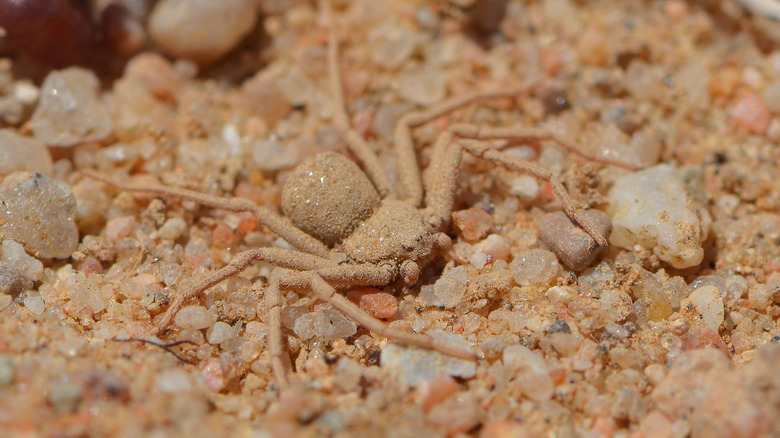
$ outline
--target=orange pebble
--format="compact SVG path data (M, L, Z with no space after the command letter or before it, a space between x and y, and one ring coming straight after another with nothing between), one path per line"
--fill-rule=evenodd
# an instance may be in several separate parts
M360 308L376 318L383 319L392 317L398 312L398 305L396 299L392 294L373 288L365 288L347 292L347 298L359 306Z
M234 231L228 226L224 224L218 224L212 231L212 240L215 246L219 248L226 248L230 247L233 243L235 235Z

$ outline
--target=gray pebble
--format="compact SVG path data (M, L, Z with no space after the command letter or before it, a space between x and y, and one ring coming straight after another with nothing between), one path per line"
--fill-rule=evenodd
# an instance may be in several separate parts
M540 239L548 246L569 269L579 271L588 267L599 254L600 248L587 232L572 222L564 212L557 212L547 214L541 217L538 223L538 227ZM591 221L604 236L609 236L612 227L610 217L597 209L578 211L585 218Z

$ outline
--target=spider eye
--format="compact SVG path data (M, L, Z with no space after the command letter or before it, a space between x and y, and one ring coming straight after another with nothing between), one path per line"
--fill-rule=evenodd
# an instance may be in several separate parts
M413 247L412 245L406 244L402 244L402 249L408 252L412 251Z

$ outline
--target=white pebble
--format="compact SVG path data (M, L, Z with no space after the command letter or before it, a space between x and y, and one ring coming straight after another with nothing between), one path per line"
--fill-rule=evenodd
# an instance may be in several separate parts
M31 312L37 315L41 315L45 309L45 305L44 301L40 295L36 292L29 291L26 295L23 301L24 306Z
M51 156L44 143L36 139L19 135L14 130L8 129L1 129L0 135L0 175L7 175L17 171L39 172L46 175L51 175L53 171L53 165Z
M424 68L419 70L407 72L398 82L398 91L401 97L406 101L425 106L431 106L443 100L446 94L446 89L447 83L446 76L440 70L429 68Z
M510 187L510 193L513 195L518 197L524 201L529 202L537 198L540 191L540 187L536 178L526 175L520 175L513 178Z
M174 319L175 324L181 328L193 330L198 330L210 327L213 321L211 313L208 309L202 306L193 305L182 308L177 314Z
M394 69L401 66L413 53L420 37L412 30L391 22L387 22L371 30L369 37L369 44L372 49L371 54L373 62L382 67L389 69Z
M389 344L381 352L380 361L381 367L388 370L402 382L411 386L416 387L441 375L448 375L468 379L476 375L476 365L474 361L459 359L447 356L432 350L404 347L397 344ZM437 339L448 343L466 351L471 350L468 344L460 335L439 331L430 331L429 335Z
M10 305L12 301L12 297L10 295L4 294L0 294L0 311L1 311Z
M294 331L299 338L306 340L314 338L320 341L328 342L349 337L355 334L357 330L357 325L340 312L328 306L321 306L318 310L301 315L295 320Z
M209 344L216 345L220 344L232 338L233 336L233 328L229 325L221 321L218 321L211 327L207 333L207 339Z
M185 372L177 370L172 370L170 371L164 371L157 375L155 382L156 387L161 391L168 394L187 392L192 389L192 383L189 376Z
M17 172L7 176L0 187L0 202L4 207L0 212L0 238L13 240L22 244L26 250L38 257L47 258L68 258L75 251L78 244L78 230L73 220L76 212L76 200L69 186L64 183L40 174L31 174L23 172Z
M703 257L702 243L707 238L709 218L706 210L695 211L692 200L688 197L685 186L677 170L671 165L663 164L617 179L609 193L610 205L613 227L610 242L616 246L628 249L638 245L651 250L662 260L679 269L695 266L701 262ZM699 217L707 217L704 225Z
M462 266L458 266L444 273L435 283L433 292L444 308L449 309L453 308L459 304L465 295L468 281L468 272L466 267Z
M162 225L158 231L158 235L161 239L173 241L179 238L184 232L187 228L187 224L183 219L178 217L174 217L169 219Z
M516 283L521 286L527 286L539 284L545 284L551 281L560 271L558 260L552 252L542 249L531 249L520 254L511 261L510 265Z
M43 266L42 262L28 255L25 251L22 245L12 240L4 240L0 251L2 254L2 262L7 265L12 267L22 275L27 278L33 281L37 281L41 280L43 272Z
M697 288L686 298L681 301L680 305L681 309L686 309L692 311L699 316L698 321L703 325L717 332L725 317L723 300L720 292L717 287L710 285L706 285Z
M155 42L160 45L165 52L175 57L182 58L204 65L210 64L222 57L237 45L240 41L255 25L257 18L257 2L253 0L161 0L156 5L149 18L148 29Z
M99 91L99 80L93 72L80 68L72 67L67 69L53 72L47 76L41 88L41 100L32 116L33 133L36 138L51 146L70 147L83 142L101 140L109 136L113 131L113 125L109 113L100 100Z

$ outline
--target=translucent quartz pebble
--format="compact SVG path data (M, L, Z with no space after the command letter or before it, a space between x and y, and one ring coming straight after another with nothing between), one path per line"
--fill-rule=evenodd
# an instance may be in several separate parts
M28 255L25 251L22 245L12 240L3 240L0 251L2 264L11 267L27 278L33 281L38 281L42 279L43 271L43 264L35 258Z
M67 258L75 251L78 243L78 230L73 220L76 210L76 199L67 184L37 173L18 172L8 176L0 186L0 203L4 206L0 211L0 238L13 240L22 244L26 250L37 257L48 258Z
M149 19L148 28L153 39L167 53L175 57L187 59L206 66L217 60L234 48L248 32L252 30L257 20L257 7L259 3L254 0L163 0L157 3Z
M585 230L573 223L569 217L563 212L548 213L541 217L538 223L539 236L542 241L549 246L552 250L568 268L577 271L587 268L599 254L600 249L595 241ZM592 223L603 236L609 236L612 226L609 216L598 210L589 210L579 211L579 214Z
M510 264L513 274L516 283L521 286L527 286L547 283L555 277L559 273L560 267L557 258L552 252L542 249L533 249L526 251L514 258Z
M380 359L381 367L388 370L403 382L411 386L416 387L441 375L448 375L468 379L476 375L476 362L467 360L453 358L431 350L418 348L409 348L391 343L382 350ZM439 331L431 331L429 335L442 341L449 343L466 351L471 350L463 338L455 334Z
M178 326L185 329L196 330L207 328L212 326L213 322L212 314L206 307L193 305L182 308L174 317L174 323Z
M681 301L680 305L682 309L690 309L697 317L693 320L717 332L720 326L724 321L725 315L723 299L720 291L717 287L710 285L706 285L697 288L686 298Z
M468 272L466 267L462 266L458 266L446 272L438 279L434 285L434 293L444 308L452 308L461 302L465 294L468 280Z
M315 338L316 340L327 342L346 338L355 334L357 330L357 325L341 313L329 306L320 306L316 311L302 315L295 320L294 331L298 337L304 340Z
M688 196L681 176L673 166L664 164L622 177L616 180L609 194L613 230L610 239L611 244L631 250L636 244L651 250L662 260L679 269L690 267L699 264L703 257L702 243L707 238L709 220L705 210L695 210L694 202ZM701 217L708 218L703 223Z
M41 100L32 117L34 137L48 145L68 147L88 141L102 140L112 134L113 126L110 116L100 99L98 79L93 72L80 68L73 67L66 69L52 72L46 78L41 88Z
M33 138L21 136L11 129L2 129L0 132L0 175L7 175L14 172L19 171L39 172L46 175L52 175L53 166L51 156L45 145L41 142Z

